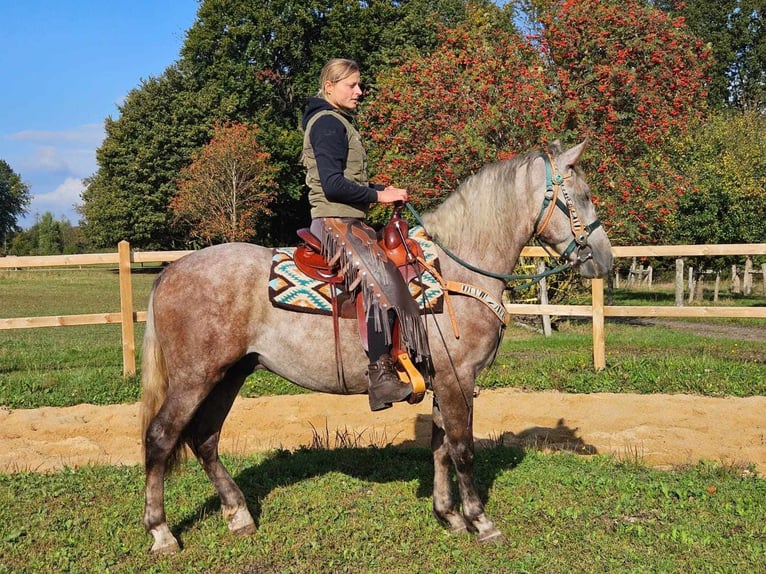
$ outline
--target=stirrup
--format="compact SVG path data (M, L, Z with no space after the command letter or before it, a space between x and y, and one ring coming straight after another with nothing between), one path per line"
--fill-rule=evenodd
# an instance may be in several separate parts
M415 367L407 353L402 351L397 354L395 362L395 367L397 374L402 381L411 385L412 389L412 393L407 400L409 404L416 404L421 402L425 396L426 388L425 380L419 370Z

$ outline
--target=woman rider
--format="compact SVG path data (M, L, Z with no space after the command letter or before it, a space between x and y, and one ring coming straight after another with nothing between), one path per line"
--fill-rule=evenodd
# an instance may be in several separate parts
M309 98L302 120L304 134L302 159L305 166L312 220L311 231L321 240L325 257L330 261L340 261L345 273L347 288L352 289L360 288L364 298L364 310L367 318L369 366L367 375L370 406L373 411L389 408L392 403L407 399L412 391L411 385L402 383L397 374L390 352L393 314L398 314L401 335L406 347L414 351L418 362L428 357L427 341L416 305L395 266L388 261L376 242L375 231L363 222L371 203L389 203L408 200L407 190L368 183L366 156L359 133L354 124L354 114L362 94L359 67L353 60L332 59L322 68L317 96Z

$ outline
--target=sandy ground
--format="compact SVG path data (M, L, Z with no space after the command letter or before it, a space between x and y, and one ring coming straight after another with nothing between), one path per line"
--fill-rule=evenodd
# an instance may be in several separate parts
M584 454L601 453L632 460L639 459L651 466L663 468L709 460L730 464L753 464L761 476L766 475L766 397L736 398L711 398L682 395L668 395L527 393L511 390L484 390L475 402L475 435L479 441L532 444L553 450L568 450ZM431 422L431 395L417 406L401 404L381 413L370 413L365 396L342 397L314 394L308 395L238 399L224 427L221 448L223 452L242 454L279 448L291 449L311 444L316 435L329 438L329 446L337 446L336 435L352 437L356 446L395 444L429 444ZM4 473L25 471L43 472L91 464L132 465L141 463L138 404L107 406L81 405L66 408L0 409L0 471Z

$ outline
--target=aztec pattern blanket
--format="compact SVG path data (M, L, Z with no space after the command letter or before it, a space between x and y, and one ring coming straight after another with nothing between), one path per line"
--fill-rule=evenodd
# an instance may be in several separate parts
M301 272L293 262L294 247L274 248L269 283L269 298L274 306L293 311L332 315L331 289L328 283L312 279ZM417 302L421 312L425 311L441 313L443 304L443 290L434 276L428 272L423 272L419 279L412 280L408 286L411 294ZM418 242L422 249L427 263L438 269L436 249L433 243L426 235L421 226L411 228L409 236Z

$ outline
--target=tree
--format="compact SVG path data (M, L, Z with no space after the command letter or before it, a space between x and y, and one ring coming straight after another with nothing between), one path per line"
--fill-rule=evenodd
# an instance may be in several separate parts
M269 154L263 151L257 139L258 130L255 126L231 123L215 125L212 141L194 155L193 162L182 170L178 191L169 205L177 218L190 226L192 236L201 239L206 243L256 240L265 239L263 232L265 218L272 213L268 207L276 194L275 169L269 163Z
M741 113L729 110L716 113L681 141L678 153L683 169L693 177L694 185L680 197L675 238L678 243L760 243L766 239L763 222L766 218L766 150L762 143L766 140L766 117L754 111Z
M29 192L29 185L24 183L19 175L14 172L6 161L0 159L0 244L4 253L7 249L7 244L13 233L20 231L17 222L18 217L27 213L27 208L31 200Z
M63 253L63 240L61 227L50 212L45 212L36 225L37 231L37 255L56 255Z
M591 139L592 147L584 166L588 171L610 234L616 243L656 243L667 238L672 229L677 197L691 185L669 156L674 139L684 135L692 124L707 113L706 101L711 57L709 49L685 26L683 18L673 18L639 0L617 2L594 0L552 2L541 14L542 31L539 38L543 49L556 69L556 87L566 134L576 132Z
M51 212L45 212L29 229L20 231L14 235L9 251L10 254L19 256L30 255L50 255L83 253L87 247L87 243L79 227L73 227L67 219L55 220Z
M440 46L425 58L414 58L378 76L376 98L363 109L363 125L371 145L370 158L378 172L377 179L385 183L392 181L408 187L416 204L423 208L439 201L462 180L486 163L539 144L541 133L552 132L553 95L546 89L550 81L537 52L519 36L499 29L490 23L475 25L467 23L443 33Z
M119 119L106 118L106 138L97 152L98 172L86 181L86 188L82 195L83 230L95 247L114 247L120 240L129 240L133 246L148 249L181 247L184 239L172 229L168 202L175 190L175 182L182 167L189 163L192 153L209 139L210 122L200 108L197 98L188 88L188 80L178 69L171 67L160 77L145 81L140 88L131 91L120 109Z

